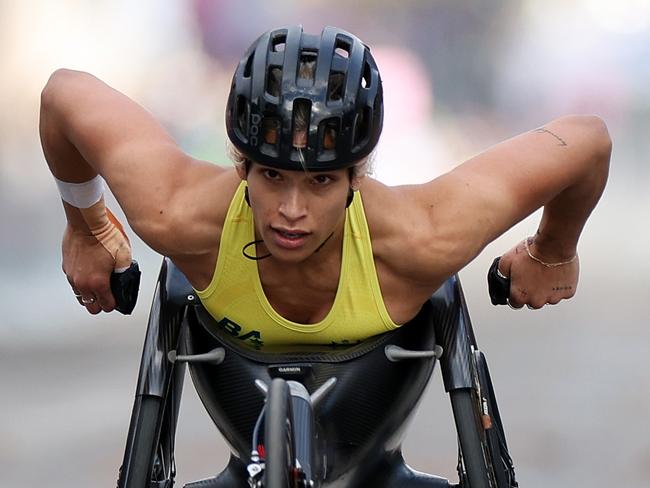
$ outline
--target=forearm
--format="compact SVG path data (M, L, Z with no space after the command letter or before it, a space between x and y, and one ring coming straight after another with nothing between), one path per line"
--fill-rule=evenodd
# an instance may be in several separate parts
M57 75L55 73L48 82L41 95L39 130L42 147L47 164L54 177L61 181L71 183L83 183L92 179L99 173L83 157L77 149L70 141L65 130L66 125L64 122L58 95L59 86L55 79ZM90 229L79 208L63 201L64 210L68 223L74 231L90 234Z
M61 102L54 74L43 91L42 97L39 128L43 150L49 167L59 186L62 201L70 232L82 236L93 236L110 253L118 267L124 267L130 260L128 241L121 226L104 205L104 184L100 178L95 178L98 174L98 170L90 164L72 142L66 132L67 124L65 118L65 104Z
M67 132L68 124L65 123L62 103L60 94L63 87L59 79L61 76L58 72L53 74L42 92L41 97L39 128L41 142L45 158L52 174L60 180L75 183L88 181L98 174L97 170L86 160L72 143Z
M603 123L597 123L591 130L591 134L593 150L586 159L576 181L560 192L544 205L543 215L536 235L535 242L536 251L546 259L552 262L562 261L570 258L576 254L577 242L584 226L589 216L603 193L607 181L611 151L611 140Z

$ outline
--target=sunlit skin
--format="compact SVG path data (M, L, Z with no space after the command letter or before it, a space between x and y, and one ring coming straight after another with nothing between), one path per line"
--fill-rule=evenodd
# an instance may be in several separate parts
M338 289L341 263L341 240L348 191L362 182L349 177L349 170L310 174L300 171L280 171L254 163L233 170L193 158L185 154L152 116L127 97L87 73L60 69L52 75L42 94L40 132L44 152L52 173L62 181L80 183L102 174L136 234L155 251L170 257L196 289L204 289L211 281L219 253L221 233L232 198L243 177L247 181L258 238L263 240L256 252L272 256L257 262L260 280L271 306L285 318L301 323L315 323L327 314ZM595 116L565 116L495 145L435 179L422 184L389 187L371 178L364 178L361 193L379 285L388 314L395 323L405 323L415 316L425 300L451 275L459 271L497 237L543 205L544 210L537 233L528 241L531 252L545 263L572 262L549 268L529 257L521 242L501 256L500 271L511 278L510 304L538 308L573 297L578 283L579 261L574 259L580 234L607 181L612 144L604 122ZM108 282L116 261L92 235L78 208L65 204L67 223L63 245L63 269L74 292L84 297L96 297L97 301L85 305L89 313L113 310L115 303ZM305 147L305 133L293 140L294 146Z

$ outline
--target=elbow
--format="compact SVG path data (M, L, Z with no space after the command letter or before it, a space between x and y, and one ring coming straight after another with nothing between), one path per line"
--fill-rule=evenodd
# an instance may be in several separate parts
M580 131L584 136L584 140L591 150L595 160L608 166L612 150L612 142L607 125L601 117L594 115L576 115L568 117L570 122L578 127Z
M594 151L593 161L596 168L595 172L597 176L601 193L604 189L608 178L612 148L612 141L606 123L599 117L591 115L590 120Z
M604 163L608 166L612 150L612 142L607 125L603 119L598 116L590 115L591 116L586 116L589 129L588 130L592 140L596 158Z
M584 136L588 165L587 173L601 194L606 184L608 178L610 161L612 149L612 141L606 124L604 120L598 116L592 115L579 116L577 121Z
M64 68L60 68L53 72L46 83L41 93L41 105L46 107L50 105L52 101L56 98L56 94L60 91L61 87L65 85L65 81L70 75L72 71Z
M52 73L41 92L41 107L46 110L51 108L62 99L62 95L68 93L74 93L79 87L77 83L89 74L82 72L64 68L59 68Z

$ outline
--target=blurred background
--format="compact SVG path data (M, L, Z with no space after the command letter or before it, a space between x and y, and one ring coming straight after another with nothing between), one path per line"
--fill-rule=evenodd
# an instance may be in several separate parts
M43 159L38 137L39 94L52 71L62 66L91 72L151 110L189 154L225 165L224 103L235 64L248 45L266 29L299 22L312 33L331 23L355 33L372 47L385 81L386 121L375 176L388 184L427 181L494 143L568 113L594 113L606 119L614 144L609 184L580 241L581 284L574 300L537 311L490 307L484 277L491 260L537 228L539 212L493 243L461 273L480 346L488 355L520 487L574 486L642 488L650 485L650 269L649 250L650 168L650 3L645 0L507 0L351 1L105 0L29 0L18 2L0 0L0 298L3 312L0 329L0 487L114 486L123 453L149 304L161 259L131 234L143 274L140 301L133 316L107 315L92 317L77 305L60 269L60 240L65 222L55 185ZM456 447L451 412L437 371L409 431L404 454L413 467L455 479ZM181 412L177 452L178 484L215 474L225 463L227 450L187 381Z

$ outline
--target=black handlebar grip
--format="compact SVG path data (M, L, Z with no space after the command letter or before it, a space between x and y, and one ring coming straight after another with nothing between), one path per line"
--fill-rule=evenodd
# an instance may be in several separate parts
M131 314L136 304L139 290L141 273L137 262L133 260L129 268L122 272L112 272L110 280L111 291L116 301L116 309L123 314L127 315Z
M498 271L498 268L500 257L496 257L489 269L487 277L488 281L488 286L490 298L493 305L507 305L510 291L510 278L503 277Z

